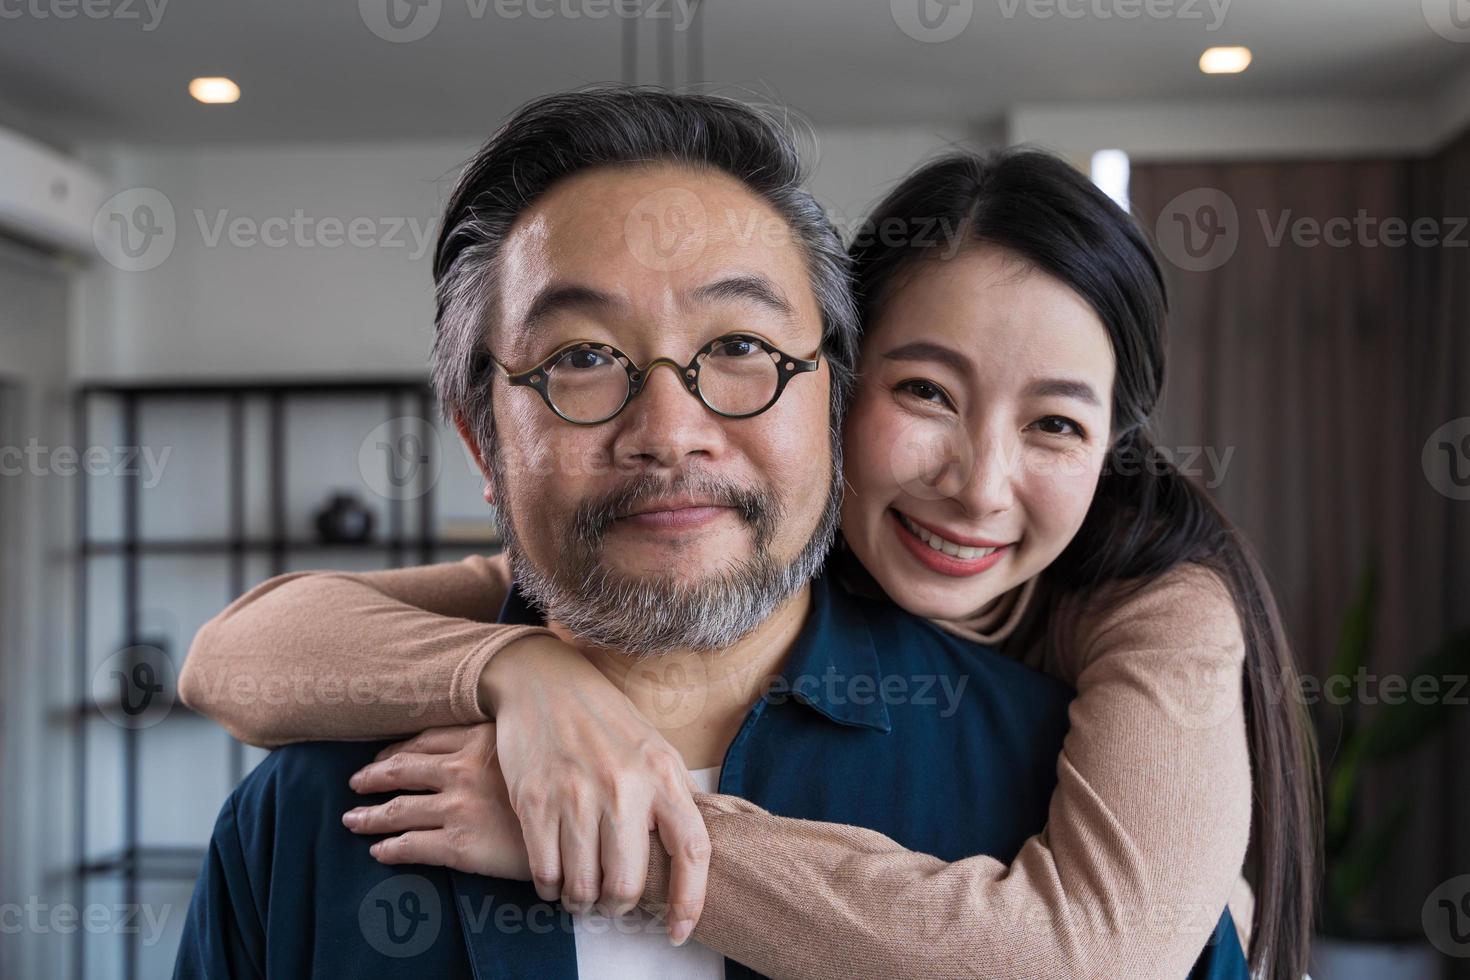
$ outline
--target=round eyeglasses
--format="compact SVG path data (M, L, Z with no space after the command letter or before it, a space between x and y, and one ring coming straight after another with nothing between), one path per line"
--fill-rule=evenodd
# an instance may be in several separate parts
M539 392L548 407L561 418L574 424L593 425L613 419L643 389L654 367L664 363L679 373L684 386L711 411L726 418L749 418L768 410L778 400L792 376L817 370L820 352L812 359L794 358L755 334L731 333L704 344L686 366L667 358L658 358L641 367L612 345L579 340L563 346L528 371L511 372L492 355L485 355L512 385L529 387Z

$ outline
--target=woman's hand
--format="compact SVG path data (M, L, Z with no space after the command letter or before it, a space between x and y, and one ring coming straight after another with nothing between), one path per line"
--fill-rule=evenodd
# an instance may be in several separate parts
M487 724L431 729L407 741L390 746L348 780L352 790L364 794L427 790L426 794L399 795L382 804L354 808L343 815L343 824L357 834L396 834L372 845L370 851L382 864L430 864L500 878L528 880L531 876L519 822L510 806L505 782L496 760L496 725Z
M655 829L671 858L668 923L671 940L680 945L692 931L703 907L711 847L703 819L692 798L693 784L681 756L612 683L577 650L551 637L532 636L512 644L493 656L480 680L482 706L495 717L499 758L512 808L519 819L533 883L543 900L559 899L573 912L584 912L595 906L614 916L635 908L644 888L649 859L649 832Z

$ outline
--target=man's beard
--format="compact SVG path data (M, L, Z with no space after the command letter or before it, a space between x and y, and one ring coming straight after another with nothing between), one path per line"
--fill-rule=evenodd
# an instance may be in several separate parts
M840 443L833 439L827 503L811 536L795 557L783 564L770 554L769 546L784 517L784 508L771 492L735 486L699 470L686 471L674 479L640 476L579 507L569 526L556 527L557 564L552 570L535 566L521 546L507 507L504 462L498 444L491 449L491 478L496 497L495 520L505 544L516 586L550 621L558 622L585 643L638 656L655 656L678 650L715 651L727 648L755 629L819 572L836 535L842 494ZM639 502L687 492L729 507L754 532L750 557L731 560L717 572L691 582L621 572L604 560L605 533L615 519L627 515Z

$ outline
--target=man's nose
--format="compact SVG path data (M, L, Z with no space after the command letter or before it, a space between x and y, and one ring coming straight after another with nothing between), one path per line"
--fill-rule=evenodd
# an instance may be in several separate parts
M648 367L643 388L622 413L622 424L613 446L614 462L617 466L676 468L687 463L691 456L718 457L724 450L725 434L720 419L703 404L697 393L689 390L682 368L664 360Z

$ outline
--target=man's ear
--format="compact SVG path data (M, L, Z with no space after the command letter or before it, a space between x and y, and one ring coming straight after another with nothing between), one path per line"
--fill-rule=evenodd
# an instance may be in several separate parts
M462 412L456 411L454 415L454 424L460 436L485 480L483 491L484 500L493 507L496 502L487 457L482 452L476 435L467 422Z

